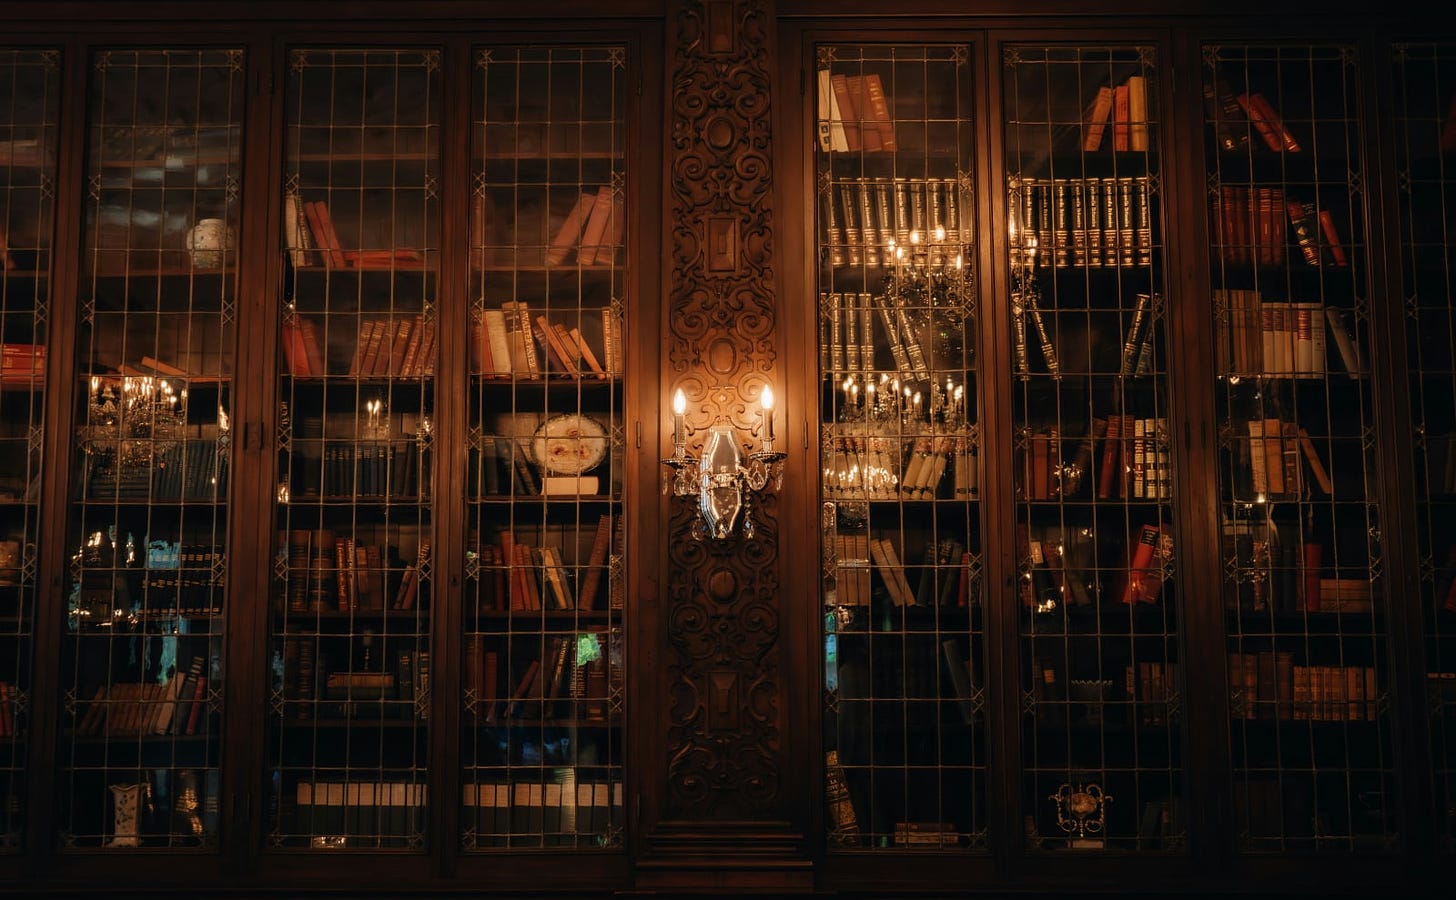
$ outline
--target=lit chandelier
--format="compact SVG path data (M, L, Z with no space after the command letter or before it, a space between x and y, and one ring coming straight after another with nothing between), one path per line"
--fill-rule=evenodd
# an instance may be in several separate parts
M970 248L956 240L949 240L945 227L938 225L922 240L918 231L911 231L904 242L889 241L888 248L892 264L890 272L885 276L885 292L891 301L924 318L934 312L942 318L945 325L958 325L967 315L974 286L970 270L964 257Z
M83 432L85 451L94 454L115 453L119 464L134 467L154 464L185 435L187 390L176 391L166 379L150 376L124 376L120 378L93 376L90 380L87 419Z

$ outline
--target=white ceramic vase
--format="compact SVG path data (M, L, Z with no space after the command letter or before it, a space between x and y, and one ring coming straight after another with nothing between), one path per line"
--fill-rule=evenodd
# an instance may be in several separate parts
M200 220L187 232L185 242L195 268L221 268L225 263L227 252L233 248L234 234L222 218L206 218Z

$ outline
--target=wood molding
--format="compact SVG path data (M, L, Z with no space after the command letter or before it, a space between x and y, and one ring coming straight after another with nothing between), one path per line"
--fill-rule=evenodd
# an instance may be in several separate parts
M770 82L774 17L771 0L682 0L671 7L668 28L670 146L665 181L669 241L667 313L667 365L660 403L681 387L689 400L686 418L690 452L698 452L710 425L730 423L744 440L758 440L759 396L777 377ZM734 859L775 860L774 885L787 885L801 864L802 840L788 827L790 796L785 784L786 661L781 639L778 504L772 494L753 506L754 536L716 541L693 539L697 500L673 499L667 538L667 601L661 690L666 715L657 821L644 823L646 859L642 876L649 882L683 887Z

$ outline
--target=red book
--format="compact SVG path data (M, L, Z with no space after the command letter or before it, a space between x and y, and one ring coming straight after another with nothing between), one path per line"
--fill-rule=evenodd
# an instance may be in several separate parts
M867 152L882 150L882 143L878 126L873 116L862 75L848 75L846 80L849 93L852 98L856 121L863 150Z
M304 204L305 215L318 248L326 264L342 268L347 264L340 248L331 242L330 229L325 221L326 208L321 201L309 201Z
M208 683L208 677L205 671L206 663L204 662L203 667L204 671L196 678L192 702L186 727L185 734L191 735L195 733L201 721L201 713L206 704L206 694Z
M1445 151L1456 150L1456 93L1453 93L1446 118L1443 124L1439 142L1440 150Z
M1122 415L1109 415L1107 419L1107 430L1103 448L1103 453L1097 485L1097 498L1108 499L1113 497L1114 485L1120 482L1114 480L1120 456L1122 424Z
M1321 608L1320 584L1322 548L1320 544L1311 542L1303 544L1303 570L1301 606L1302 610L1308 612L1318 612Z
M328 253L331 265L338 267L345 267L348 263L347 259L327 205L324 201L316 201L315 206L317 215L321 225L328 237Z
M1318 212L1318 220L1327 244L1330 250L1335 266L1344 267L1348 265L1348 259L1337 232L1332 214L1327 208Z
M1151 568L1155 552L1158 546L1161 535L1160 529L1156 526L1144 524L1141 528L1130 559L1126 586L1122 598L1122 603L1151 602L1156 596L1154 584L1160 587L1161 577L1159 570Z
M290 376L309 376L313 374L310 369L301 325L297 314L286 314L282 322L281 343L288 369Z

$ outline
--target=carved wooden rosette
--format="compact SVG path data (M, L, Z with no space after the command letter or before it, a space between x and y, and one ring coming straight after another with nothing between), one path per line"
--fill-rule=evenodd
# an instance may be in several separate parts
M686 393L689 452L699 453L708 427L722 421L757 439L760 392L771 382L776 363L772 247L773 221L770 152L770 11L762 0L683 1L675 6L672 24L671 139L667 190L670 200L671 248L668 323L668 383L663 386L663 403L679 387ZM755 537L697 541L690 535L698 513L695 498L673 501L668 548L668 662L667 782L662 814L673 820L781 820L782 718L777 564L778 510L771 495L753 506Z

